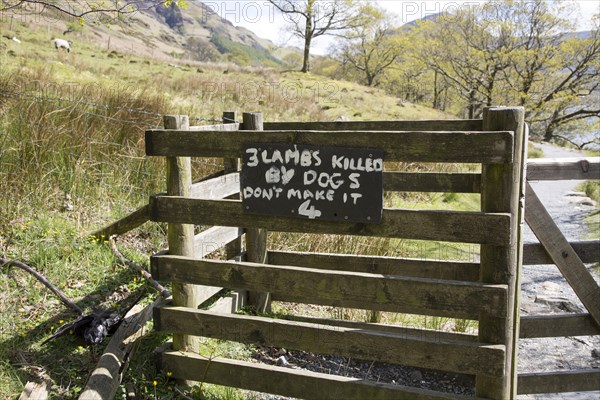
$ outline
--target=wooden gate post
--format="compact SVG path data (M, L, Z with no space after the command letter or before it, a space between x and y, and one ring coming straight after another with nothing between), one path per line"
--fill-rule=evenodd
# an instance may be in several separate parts
M242 238L240 238L231 242L225 246L226 259L230 260L238 256L242 253ZM223 158L224 173L225 175L236 172L240 171L240 158ZM236 111L228 111L223 113L223 124L229 124L236 123L238 117ZM230 197L229 198L240 200L240 194L237 194Z
M508 246L481 245L481 262L480 279L483 283L508 285L506 317L501 318L486 314L481 314L479 322L479 340L486 343L506 345L505 372L501 378L482 375L476 376L476 396L494 399L513 399L516 395L516 355L519 323L518 302L519 291L517 289L518 278L520 274L520 232L522 221L520 207L522 189L525 144L524 108L520 107L513 108L493 107L484 109L483 126L484 131L514 131L514 164L504 164L482 165L481 212L511 213L510 241Z
M267 239L268 233L266 229L262 229L247 227L246 232L246 240L247 262L263 263L267 263ZM264 293L248 292L248 304L256 309L256 311L261 313L270 312L271 308L271 299L269 293ZM259 131L264 129L263 124L263 113L243 113L243 123L241 129L246 130L252 130Z
M167 157L167 196L182 196L189 197L191 190L191 159L187 157ZM169 254L194 257L194 226L189 224L168 223L168 236ZM201 293L201 286L187 284L173 283L173 305L195 308L204 300ZM199 352L200 338L176 333L173 336L173 349L185 351ZM163 119L165 129L172 129L185 130L189 128L189 119L187 115L166 115Z

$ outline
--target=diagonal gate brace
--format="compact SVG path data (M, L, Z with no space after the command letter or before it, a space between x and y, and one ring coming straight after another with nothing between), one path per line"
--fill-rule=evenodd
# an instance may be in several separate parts
M525 219L534 233L562 274L573 289L598 326L600 326L600 288L593 277L555 223L529 183L527 183L525 205Z

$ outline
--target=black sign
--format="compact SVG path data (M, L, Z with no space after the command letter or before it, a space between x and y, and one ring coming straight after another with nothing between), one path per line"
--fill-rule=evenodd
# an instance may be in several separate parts
M379 149L334 147L322 147L305 145L268 144L262 143L245 143L243 150L243 165L241 173L241 187L244 211L248 213L299 217L313 219L381 223L383 200L383 151Z

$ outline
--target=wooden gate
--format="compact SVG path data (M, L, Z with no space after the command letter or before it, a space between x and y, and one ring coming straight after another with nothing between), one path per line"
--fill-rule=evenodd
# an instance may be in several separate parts
M506 400L516 393L516 375L513 357L517 336L518 306L516 286L521 256L519 240L522 215L519 199L523 192L524 116L522 108L488 108L483 120L457 121L341 122L327 123L263 123L259 114L244 114L244 123L190 130L185 119L173 118L167 129L146 131L147 155L168 157L168 194L151 197L149 212L152 221L168 222L169 253L151 257L152 274L157 280L174 282L173 303L155 308L155 329L174 333L172 349L160 353L162 368L178 379L206 382L301 398L364 399L417 399L462 398L444 393L315 372L198 355L198 336L278 347L475 375L477 397ZM481 193L481 212L429 210L383 209L381 224L248 214L239 199L238 162L245 142L383 149L385 162L480 163L482 172L469 174L383 172L384 191ZM478 320L478 336L320 318L295 321L201 309L197 306L223 287L249 291L248 301L259 310L267 310L271 300ZM341 254L316 254L268 250L267 231L354 235L480 244L480 263L409 259ZM189 157L224 157L227 171L219 177L192 184ZM226 260L205 259L207 242L226 244ZM213 226L194 236L194 226ZM245 236L245 253L239 237Z
M581 301L587 311L586 313L568 313L525 316L521 318L520 337L524 339L587 336L600 335L600 288L584 264L600 262L600 241L568 242L538 197L532 186L527 182L525 205L525 219L540 243L529 243L524 246L524 265L555 264ZM588 391L600 391L600 369L590 369L586 370L518 373L518 394L531 394ZM531 181L600 179L600 159L530 160L527 165L527 181Z

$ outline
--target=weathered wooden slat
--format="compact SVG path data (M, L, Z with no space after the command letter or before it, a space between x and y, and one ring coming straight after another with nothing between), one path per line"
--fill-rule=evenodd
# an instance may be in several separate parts
M282 347L287 349L302 350L325 354L333 354L366 360L372 360L467 374L483 373L496 376L503 375L504 369L497 366L503 366L504 350L503 346L492 346L474 342L427 340L418 336L401 336L384 332L314 324L309 323L243 315L217 313L180 307L155 308L155 325L160 330L172 333L176 332L264 346Z
M238 311L243 307L246 306L247 292L245 291L237 291L239 292L234 292L225 297L218 300L208 308L211 312L224 313L234 313Z
M421 338L429 340L439 341L448 340L452 341L473 342L478 340L477 336L468 334L427 329L415 328L410 328L394 325L379 323L372 323L349 320L343 320L327 318L314 317L291 315L287 315L279 318L287 320L310 323L320 325L326 325L334 327L344 327L346 328L385 332L404 337L409 336Z
M138 304L131 309L125 316L114 335L111 338L104 352L101 356L96 367L90 375L86 384L79 397L80 400L98 400L113 399L116 394L127 368L129 361L133 356L139 338L144 335L144 328L146 324L152 316L153 307L161 301L159 297L154 303L144 307Z
M190 197L192 182L191 159L187 157L167 157L166 164L166 186L168 195ZM195 256L194 241L194 226L189 224L183 224L167 223L167 236L170 254L174 254L191 257ZM172 290L174 304L182 306L195 307L204 302L214 294L214 288L190 285L186 283L173 283ZM187 130L189 126L189 119L187 115L165 115L163 119L165 128L169 130L174 129ZM199 348L199 339L191 336L175 334L173 338L174 349L183 350Z
M550 180L577 180L600 179L600 159L596 157L588 158L571 158L549 159L530 159L527 163L527 180L531 181Z
M195 198L210 199L220 199L225 198L240 192L240 181L239 174L238 172L224 175L204 181L192 184L190 196Z
M244 142L296 144L323 146L339 146L342 142L345 147L378 148L383 150L385 161L446 162L485 163L512 163L513 133L508 131L490 132L459 131L455 132L384 132L362 131L237 131L231 132L207 131L200 134L188 131L160 130L148 130L146 134L146 154L152 156L242 157Z
M443 261L386 257L310 253L275 251L268 251L268 263L276 265L288 265L309 268L371 273L376 274L435 279L454 280L475 282L479 280L479 263Z
M220 385L237 387L244 389L306 399L323 400L362 400L366 399L379 400L436 400L443 399L464 400L473 399L468 397L370 381L358 378L352 378L315 372L299 369L294 369L221 358L208 358L192 353L184 353L177 351L166 351L160 355L160 366L162 370L172 372L174 378L200 381Z
M49 386L48 382L38 382L30 381L26 383L26 384L23 390L18 399L19 400L44 400L48 399L48 386Z
M108 240L109 237L113 235L121 235L140 226L149 220L149 205L144 205L127 216L122 218L114 223L92 233L91 236L93 236L99 240Z
M195 257L202 258L215 251L223 247L232 241L238 239L243 233L242 229L235 227L226 227L216 226L210 228L205 231L199 233L194 236L194 241Z
M600 262L600 240L592 240L590 241L585 241L569 242L583 263L589 263ZM538 243L525 243L523 251L524 253L523 264L526 265L553 264L555 263L542 245Z
M482 166L481 210L485 212L499 212L510 213L511 219L510 230L511 238L510 243L505 246L494 246L485 244L480 247L480 281L492 284L505 284L508 288L507 302L509 311L503 319L483 312L479 319L478 333L480 341L505 345L507 349L505 363L506 375L499 378L480 375L476 376L476 394L482 397L488 397L496 400L514 398L516 390L516 369L513 362L516 358L519 312L518 280L520 275L521 221L522 210L520 202L526 155L525 123L524 119L525 111L523 107L487 107L483 113L483 130L509 130L514 132L514 162L510 164L486 164Z
M227 200L203 200L172 196L153 196L150 201L151 205L151 220L160 222L190 223L200 225L214 225L262 228L272 231L279 231L338 234L387 237L472 243L484 243L500 245L508 244L510 218L507 214L445 211L384 209L382 224L370 224L347 222L337 222L288 217L266 216L243 213L241 201Z
M216 199L221 199L239 192L239 173L234 173L196 182L192 184L190 196L195 198ZM149 220L149 206L146 204L133 212L117 221L90 234L100 240L106 240L113 235L122 235L140 226Z
M586 314L554 315L531 315L521 317L520 328L520 338L564 337L573 336L577 336L600 335L600 327L594 321L590 314Z
M482 310L494 315L501 316L506 313L506 287L502 285L486 285L477 283L393 277L362 273L309 269L297 267L214 260L201 260L178 256L152 256L151 261L153 277L158 280L208 285L263 292L270 292L279 299L286 301L365 309L473 319L477 319Z
M239 130L240 123L227 123L225 124L208 125L200 126L191 126L189 127L189 131L199 132L206 131L235 131Z
M417 173L395 172L383 172L384 191L391 191L416 192L444 192L467 193L479 193L481 189L481 175L474 173Z
M425 120L403 121L345 121L323 122L264 122L264 130L314 130L337 131L420 131L482 131L482 120Z
M600 390L600 369L594 369L592 370L568 371L563 371L536 373L524 373L518 375L518 381L517 394L523 394L554 393L588 391L595 391Z
M600 288L591 274L561 232L529 183L527 185L525 202L526 208L525 219L530 227L581 301L596 322L600 327Z

